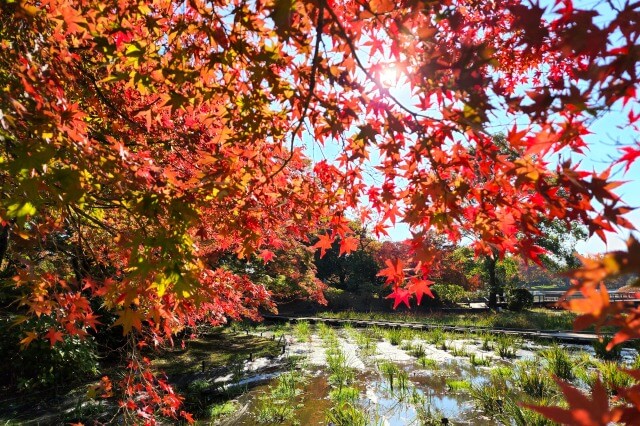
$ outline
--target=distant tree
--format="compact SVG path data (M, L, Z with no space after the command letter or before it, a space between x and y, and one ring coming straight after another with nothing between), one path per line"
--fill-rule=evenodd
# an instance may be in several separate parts
M357 238L357 244L351 252L347 254L342 253L342 239L337 238L323 254L316 251L314 262L317 269L317 277L326 284L334 287L352 292L381 292L383 281L377 275L380 269L376 261L381 245L374 240L360 223L351 222L349 226Z

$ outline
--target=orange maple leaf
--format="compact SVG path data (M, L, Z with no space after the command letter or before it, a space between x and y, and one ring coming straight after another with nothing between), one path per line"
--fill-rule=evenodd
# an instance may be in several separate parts
M591 400L579 390L565 382L554 377L554 379L564 394L570 408L563 408L556 406L538 406L526 404L521 404L525 407L538 412L547 418L562 424L581 426L605 426L613 422L619 421L623 413L622 409L618 407L610 409L609 404L609 397L607 391L599 378L593 387Z
M119 325L123 325L123 336L129 333L133 327L139 330L142 328L141 317L140 313L128 308L123 311L118 312L119 318L114 322L113 326Z
M404 279L404 262L399 259L389 260L388 258L385 262L387 268L381 270L377 275L386 277L386 283L401 283Z
M623 305L619 302L611 303L608 292L602 282L598 288L590 287L582 287L580 290L584 297L576 299L570 299L566 304L571 311L582 314L574 320L574 329L580 331L594 324L598 327L604 325L610 316L620 311Z
M43 336L50 341L50 344L52 348L54 346L56 342L60 341L61 343L63 340L63 334L59 331L52 327L51 327L48 332Z
M26 349L30 344L30 343L38 337L37 333L33 331L30 331L26 333L26 337L24 338L20 341L21 349Z
M318 235L319 239L318 242L312 247L317 248L319 248L321 251L320 257L323 258L326 253L326 251L331 249L332 247L332 240L331 238L328 234Z

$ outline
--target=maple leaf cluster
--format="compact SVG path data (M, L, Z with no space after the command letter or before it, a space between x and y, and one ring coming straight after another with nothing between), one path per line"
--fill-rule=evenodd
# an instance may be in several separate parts
M100 324L91 300L115 315L124 332L159 343L198 321L224 322L227 318L258 318L260 308L273 308L269 287L225 266L220 260L230 254L245 261L271 262L278 250L307 240L311 232L324 229L315 247L323 252L339 239L341 255L353 251L358 243L348 225L348 212L366 202L363 220L372 220L377 235L402 219L413 231L411 268L391 259L382 273L391 287L395 306L430 294L427 277L436 256L426 243L430 232L446 235L454 243L470 238L476 254L497 258L513 252L538 263L544 250L536 244L546 221L586 224L590 233L603 237L616 226L633 228L623 215L630 210L616 194L610 168L602 172L581 170L578 162L549 160L560 153L584 154L590 125L598 115L621 107L627 114L627 128L637 129L638 3L623 2L603 24L598 11L576 8L571 0L559 0L548 6L511 0L501 2L400 0L206 1L26 0L0 4L0 178L2 182L0 260L10 264L25 316L54 318L56 326L26 332L22 344L45 338L52 346L68 335L83 335ZM607 313L624 326L616 342L637 334L639 313L622 306L615 313L594 282L608 276L637 270L637 244L630 244L629 252L614 253L593 264L586 264L576 288L593 301L574 306L598 321ZM413 98L408 105L392 95L379 76L390 62L403 77ZM342 147L335 161L311 162L301 147L304 135L318 144ZM499 139L489 131L498 112L515 124ZM638 144L625 147L616 163L627 168L640 157ZM376 167L374 183L366 178L369 165Z

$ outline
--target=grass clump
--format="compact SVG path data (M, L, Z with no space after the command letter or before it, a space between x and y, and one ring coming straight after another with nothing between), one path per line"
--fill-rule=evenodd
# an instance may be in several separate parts
M484 351L492 351L493 349L493 338L490 334L486 333L482 335L482 344L481 349Z
M260 396L258 403L258 408L255 415L257 423L264 424L284 423L292 420L295 416L295 407L294 400L301 392L299 385L305 381L300 370L293 369L279 376L275 385L270 387L269 391Z
M437 362L434 360L425 356L423 356L418 359L418 363L424 368L434 368L437 366Z
M517 426L554 426L558 424L544 417L538 413L529 409L520 406L518 401L510 396L505 399L503 405L503 413L497 417L502 423ZM536 404L543 405L557 405L550 400L542 399L536 402Z
M386 361L378 363L378 369L382 375L386 380L391 392L397 391L404 394L409 388L409 382L408 373L392 362Z
M294 335L299 342L306 342L310 341L311 335L311 329L310 324L306 321L300 321L295 324L293 331Z
M449 390L455 392L466 392L470 390L471 388L471 384L468 380L463 380L447 379L446 384Z
M454 345L451 345L450 350L450 352L453 356L458 357L467 357L468 353L465 347L463 346L459 347Z
M491 362L489 358L478 356L474 353L470 353L472 354L469 354L469 360L472 366L489 366Z
M479 409L489 416L494 416L502 412L506 388L506 385L500 386L495 386L493 382L479 386L472 386L469 392L472 397L477 408Z
M220 403L214 404L209 407L208 413L211 420L215 420L229 415L233 413L237 410L237 404L233 401L226 401Z
M329 394L329 398L333 401L339 404L348 403L355 403L359 397L360 391L354 387L348 386L340 388L331 390Z
M497 355L504 359L515 358L516 356L518 343L517 339L511 336L507 335L501 335L496 338L495 350Z
M406 329L402 328L393 328L385 331L385 336L393 346L400 346L403 340L410 340L413 338L413 334L411 330Z
M622 371L617 363L612 361L604 361L597 366L598 370L601 376L602 381L607 389L612 395L617 393L617 390L621 388L626 388L632 386L635 382L632 377ZM597 373L593 372L589 383L592 387L597 379Z
M563 348L556 344L540 352L541 357L546 360L549 371L556 376L566 381L574 380L573 363L567 351Z
M596 357L603 360L621 360L621 345L617 345L607 351L607 347L612 338L602 338L602 340L594 340L593 345Z
M430 329L424 333L425 340L429 343L437 346L441 344L445 340L446 336L445 332L439 328Z
M256 421L260 424L281 424L294 418L294 407L283 401L271 401L268 399L261 399L258 408L256 415Z
M419 423L422 426L441 426L443 423L441 419L445 417L443 413L438 410L432 410L430 405L421 404L416 406Z
M512 367L508 366L499 366L492 369L491 368L490 375L492 380L496 380L505 381L509 378L513 376L514 372Z
M355 340L356 344L360 350L360 352L363 356L368 357L373 356L376 352L376 344L372 338L368 335L362 332L357 331L353 328L349 335Z
M350 403L346 403L344 404L339 404L331 408L327 413L326 420L328 424L339 426L365 426L369 423L367 417L363 411L356 406Z
M326 350L327 359L327 363L330 375L329 376L329 382L334 386L341 388L350 384L355 380L355 373L353 369L349 367L344 353L335 347L332 347Z
M518 388L522 390L524 394L534 398L541 398L549 396L554 393L554 385L548 373L538 368L537 364L532 362L519 363L516 369L516 373L514 378L515 384Z
M419 359L424 357L426 354L425 348L422 344L418 344L413 347L410 352L411 355Z

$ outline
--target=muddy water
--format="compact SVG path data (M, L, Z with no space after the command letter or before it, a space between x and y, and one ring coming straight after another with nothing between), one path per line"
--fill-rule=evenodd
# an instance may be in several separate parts
M303 425L326 425L325 418L325 413L331 408L332 403L328 398L330 387L324 374L318 374L308 377L303 386L301 394L292 402L292 406L297 406L295 413L294 421L282 423L278 423L286 426ZM253 389L243 397L241 402L249 405L244 415L234 421L234 425L249 425L253 426L257 424L256 417L260 402L259 397L269 393L269 383Z

